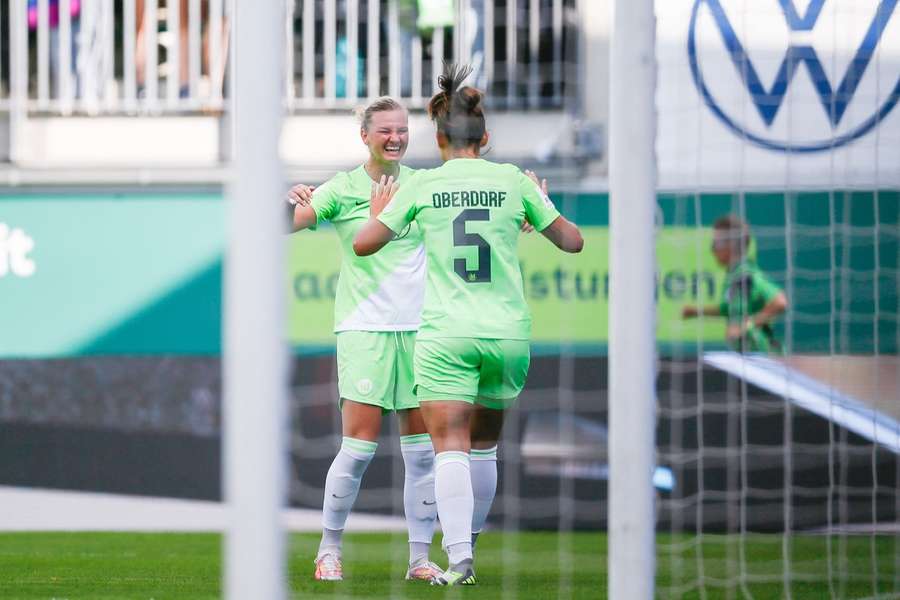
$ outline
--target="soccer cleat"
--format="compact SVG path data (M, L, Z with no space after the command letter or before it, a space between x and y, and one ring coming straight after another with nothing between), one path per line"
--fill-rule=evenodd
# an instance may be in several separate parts
M474 585L478 583L473 569L471 560L466 560L450 567L440 575L432 579L431 585L444 586L467 585Z
M342 581L343 577L341 558L339 554L332 552L326 552L317 557L314 562L316 568L314 578L319 581Z
M425 557L409 567L405 577L406 580L418 580L431 581L442 574L442 569L436 564Z

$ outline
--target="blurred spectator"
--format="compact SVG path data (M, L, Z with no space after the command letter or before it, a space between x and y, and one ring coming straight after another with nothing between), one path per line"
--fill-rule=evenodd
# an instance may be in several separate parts
M222 54L219 70L213 74L210 53L209 0L201 0L202 40L202 59L201 72L209 76L210 90L222 90L228 54L229 26L227 15L223 15L221 31L217 34L221 36L220 46ZM190 92L190 29L189 0L179 0L179 55L177 59L179 67L179 97L184 98L188 97ZM137 83L140 97L142 96L146 80L146 21L145 0L136 0L136 47L135 54ZM159 6L166 6L166 0L160 0ZM177 60L174 56L167 60Z
M412 95L412 42L418 30L418 0L398 0L398 18L400 50L400 67L401 95L406 98Z
M448 27L457 27L460 38L462 61L472 66L472 71L466 83L482 90L486 90L486 83L484 67L484 0L468 0L463 10L457 12L457 3L453 0L401 0L401 4L413 5L412 10L417 12L415 21L419 30L425 31ZM407 31L406 39L401 38L404 48L402 53L404 81L409 77L410 45L414 33ZM433 56L433 60L443 61L443 56ZM401 32L404 24L401 11ZM459 22L456 21L459 13Z
M48 0L49 50L51 96L58 96L58 79L60 68L59 23L60 19L59 0ZM80 0L69 0L69 13L71 26L70 45L71 43L69 72L75 77L73 90L77 96L79 84L76 70L79 42L81 4ZM29 29L37 30L39 23L38 0L27 0L27 17Z
M462 37L461 42L463 47L467 49L468 62L472 68L472 72L468 80L470 85L482 91L486 90L486 83L484 64L485 57L484 40L484 0L469 0L468 9L461 16Z
M771 352L780 351L781 346L775 337L772 325L775 319L786 310L788 303L784 292L759 269L749 252L752 240L748 225L737 215L724 215L714 222L712 251L717 261L727 272L721 303L699 307L691 305L683 306L682 315L685 319L696 317L700 314L707 316L721 316L727 319L726 339L735 350L743 352Z

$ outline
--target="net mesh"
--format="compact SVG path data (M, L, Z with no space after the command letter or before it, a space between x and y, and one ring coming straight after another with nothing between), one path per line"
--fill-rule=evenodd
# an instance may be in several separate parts
M900 410L898 296L900 285L900 113L892 109L898 80L900 16L893 2L684 0L657 3L660 192L658 206L658 450L655 477L659 597L799 598L822 591L832 598L900 597ZM522 237L523 282L536 325L528 386L505 426L499 452L500 484L485 534L500 540L501 558L495 572L505 598L525 597L530 591L523 558L554 565L555 597L577 597L575 584L606 569L600 535L607 525L607 388L608 200L605 181L590 170L599 130L580 127L589 111L585 69L606 61L583 53L588 29L581 15L589 0L469 0L455 4L455 24L413 34L399 52L389 43L402 33L403 3L310 1L288 3L287 103L294 111L336 109L380 93L397 93L415 107L430 94L440 58L483 60L490 117L512 113L520 130L547 113L559 116L559 134L517 162L549 177L553 201L586 233L586 252L574 258L559 255L536 235ZM161 301L112 342L100 340L86 355L58 360L0 361L0 439L14 447L68 448L70 452L34 453L33 469L4 462L4 483L215 499L219 497L220 371L217 328L205 327L198 349L170 355L154 333L174 314L188 324L168 340L202 336L193 317L210 312L220 276L216 270L202 288L171 279ZM292 236L292 302L300 308L291 389L290 504L319 510L327 470L341 442L341 429L330 321L337 265L325 262L340 252L332 230ZM766 275L784 291L790 306L774 327L782 350L759 356L735 353L725 341L725 323L712 316L684 322L681 307L718 304L724 292L724 273L711 256L713 221L732 212L749 223L754 241L750 252ZM403 471L397 420L388 417L353 513L391 515L392 565L404 566ZM98 265L100 253L78 255L77 244L55 246L61 236L28 211L36 200L7 201L0 219L33 234L43 252L38 271L50 263ZM0 108L6 107L10 89L9 6L0 4ZM116 247L131 260L165 261L155 243L132 232L129 244ZM180 471L153 470L137 459L169 448ZM540 549L525 546L515 534L524 531L560 533L555 544ZM212 222L220 217L207 201L183 221ZM61 325L58 306L33 319L45 331ZM587 553L570 533L593 533ZM25 311L8 310L4 326L12 328ZM167 189L175 203L191 204L196 198ZM89 303L84 288L57 293ZM106 230L129 230L136 212ZM397 597L406 589L397 577L390 586ZM477 45L477 28L491 32ZM372 13L384 22L369 28Z
M900 22L890 5L876 2L748 2L719 0L658 4L660 173L665 192L660 200L666 227L685 228L678 243L697 271L710 268L715 286L682 301L696 306L717 305L725 292L723 272L708 262L714 219L731 213L748 222L754 241L748 253L762 271L784 291L790 305L774 326L780 346L765 354L739 353L725 341L724 319L705 317L692 324L660 311L660 330L670 325L682 332L679 343L660 349L658 461L673 468L674 490L659 494L658 591L664 597L800 598L812 588L823 598L897 597L897 589L898 453L898 272L897 169L891 166L899 122L881 113L897 80L898 48L890 36ZM667 294L665 261L660 259L661 297ZM882 114L872 130L864 130L871 114Z

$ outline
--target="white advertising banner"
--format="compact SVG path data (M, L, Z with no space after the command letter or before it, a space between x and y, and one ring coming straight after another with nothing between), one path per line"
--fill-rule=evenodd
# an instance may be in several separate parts
M661 0L657 2L659 83L657 102L659 110L658 148L661 186L666 189L855 188L894 188L900 186L900 19L899 0Z

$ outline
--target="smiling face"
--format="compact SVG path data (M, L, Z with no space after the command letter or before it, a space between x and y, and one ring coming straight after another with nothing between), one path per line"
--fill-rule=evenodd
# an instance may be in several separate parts
M367 127L364 125L361 131L361 139L368 147L372 158L379 162L386 163L397 162L401 160L405 153L409 142L408 115L406 110L396 109L395 110L381 111L373 113Z

